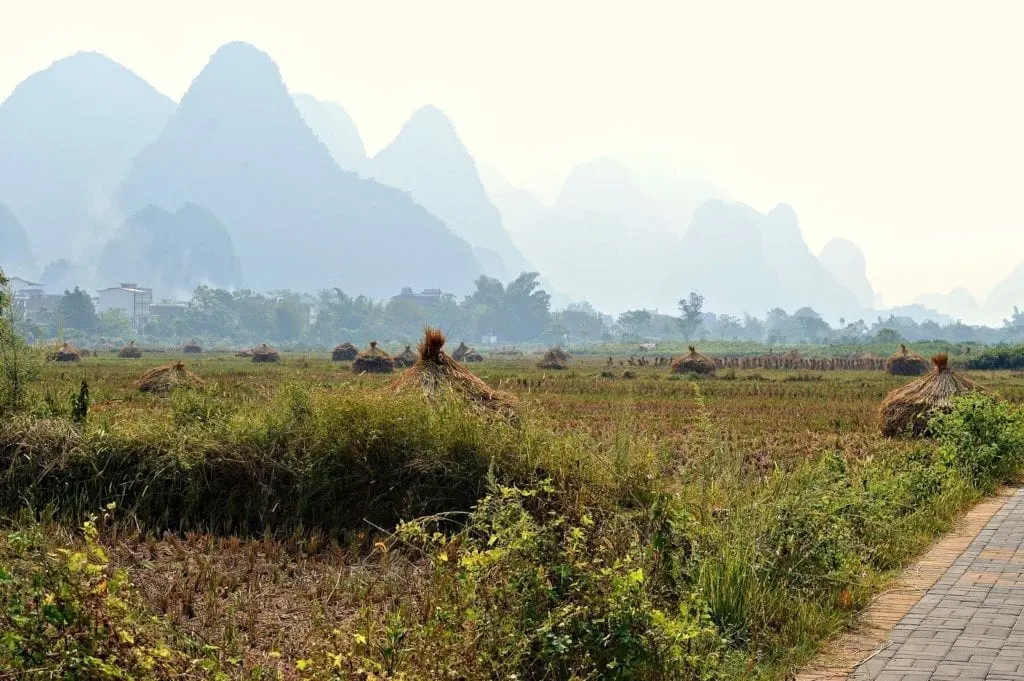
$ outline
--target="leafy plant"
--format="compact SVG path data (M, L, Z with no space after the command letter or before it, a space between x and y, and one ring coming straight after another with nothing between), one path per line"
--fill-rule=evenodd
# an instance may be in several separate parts
M88 383L84 378L77 393L72 393L70 400L70 408L69 412L71 420L75 423L81 425L86 422L88 415L90 400Z
M26 343L17 332L16 326L19 316L19 312L7 287L7 281L0 270L0 413L18 411L24 408L29 385L38 379L43 361L40 352Z
M141 616L125 570L111 568L107 554L97 539L97 519L94 515L82 525L80 541L76 546L52 549L38 530L32 527L10 533L0 541L0 662L0 670L12 670L17 678L114 679L147 679L168 678L186 673L193 663L183 652L181 642L171 638L160 623Z

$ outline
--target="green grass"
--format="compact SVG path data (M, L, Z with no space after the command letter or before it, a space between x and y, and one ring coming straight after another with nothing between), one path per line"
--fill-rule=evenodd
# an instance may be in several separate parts
M605 679L779 679L813 654L824 640L842 630L888 579L999 481L1016 477L1024 456L1023 418L1016 407L973 401L945 420L937 442L888 441L877 435L876 404L900 380L877 372L750 372L694 381L652 367L634 368L636 379L601 379L602 359L577 359L566 373L539 372L528 358L490 361L472 368L493 385L515 392L524 404L518 426L483 420L452 403L435 405L386 391L387 377L360 377L320 357L299 355L267 367L220 355L185 359L208 387L163 399L134 392L134 377L167 357L124 360L91 357L74 367L47 365L32 412L0 423L0 512L7 516L8 535L35 531L40 552L20 552L18 540L0 540L0 561L20 594L39 581L64 586L69 599L87 600L88 589L67 575L67 561L43 559L62 545L76 550L84 540L67 530L110 502L118 503L114 519L101 523L94 541L111 555L98 572L112 576L120 568L135 585L122 596L157 621L130 620L148 641L167 641L193 676L327 678ZM1006 372L971 375L1015 403L1024 395L1024 382ZM85 377L92 397L84 424L68 420L68 400ZM100 636L105 663L118 646ZM99 610L114 626L128 615ZM38 526L22 518L26 507L42 519Z

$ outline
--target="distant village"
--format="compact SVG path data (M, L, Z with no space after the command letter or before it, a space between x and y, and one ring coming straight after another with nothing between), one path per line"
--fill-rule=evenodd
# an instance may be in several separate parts
M97 313L101 313L114 310L122 312L130 321L135 332L142 332L148 323L155 320L170 320L183 316L189 304L185 301L162 300L154 302L153 289L133 282L122 282L117 285L99 290L91 297ZM23 319L31 323L41 323L47 316L56 314L64 293L47 292L45 285L18 277L11 277L9 284L15 305ZM440 288L424 289L418 293L410 287L403 287L398 294L389 298L393 302L408 302L427 309L437 306L443 301L445 294ZM497 343L497 337L489 334L481 338L481 342ZM309 309L310 321L313 321L313 311Z
M167 301L153 304L153 289L140 286L134 283L119 283L118 285L99 290L92 299L98 313L113 310L121 310L129 320L136 331L142 330L153 315L174 314L176 310L183 310L187 304ZM26 321L34 323L41 321L46 315L56 313L63 293L48 293L43 284L12 276L9 283L15 305Z

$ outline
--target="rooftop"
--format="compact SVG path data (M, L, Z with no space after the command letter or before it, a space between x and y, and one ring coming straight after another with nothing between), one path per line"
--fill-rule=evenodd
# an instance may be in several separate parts
M139 287L136 283L122 283L117 286L98 290L101 293L106 291L121 290L133 292L141 292L152 293L152 288Z
M9 282L12 286L16 281L26 287L38 288L42 288L43 284L34 282L18 277L13 276L9 278Z

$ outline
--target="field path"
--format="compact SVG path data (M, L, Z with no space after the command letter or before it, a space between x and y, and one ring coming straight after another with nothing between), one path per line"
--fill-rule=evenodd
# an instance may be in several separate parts
M1006 488L975 506L961 521L955 530L942 538L888 590L879 596L863 615L860 626L831 644L810 666L797 674L796 681L943 681L957 679L986 679L1004 681L1024 679L1024 492L1024 487Z

